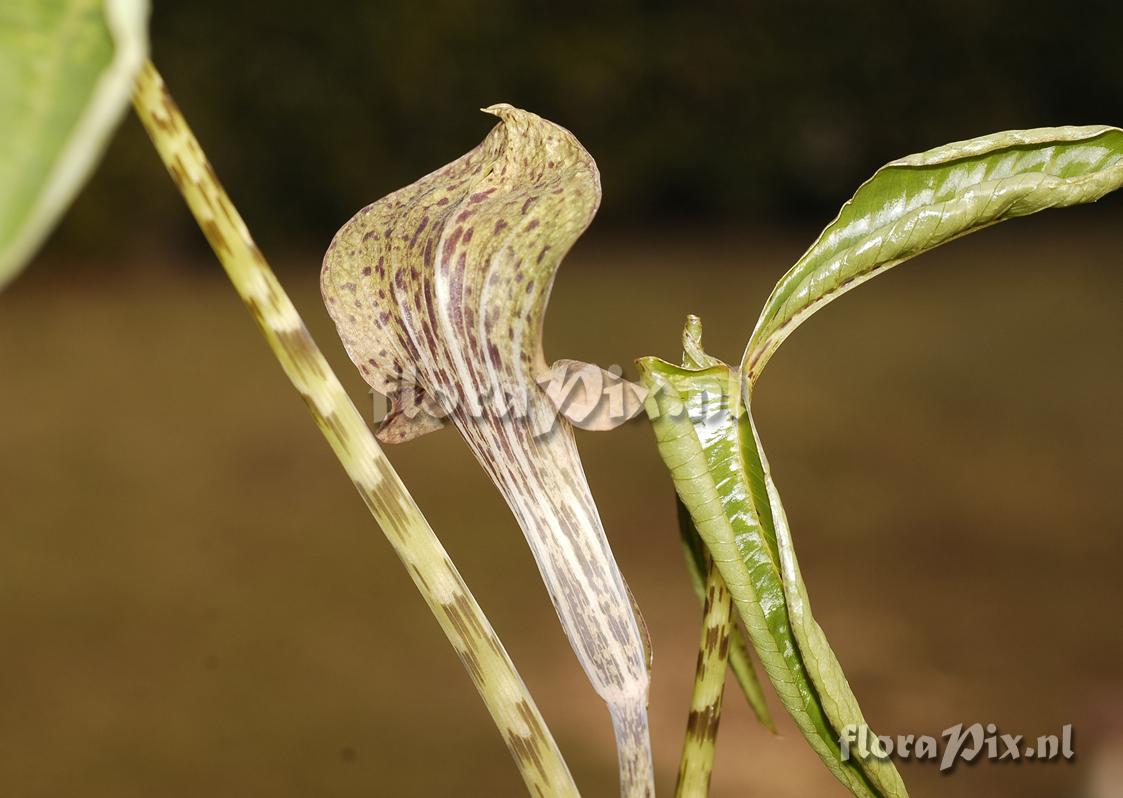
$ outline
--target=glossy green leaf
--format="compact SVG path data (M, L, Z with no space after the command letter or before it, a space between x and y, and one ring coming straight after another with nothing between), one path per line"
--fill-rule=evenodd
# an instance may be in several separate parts
M857 796L905 796L905 788L891 762L863 749L846 761L838 741L847 728L869 730L835 655L813 616L785 515L751 416L750 394L765 364L784 339L806 318L836 297L898 263L945 242L990 225L1045 209L1094 201L1123 184L1123 131L1105 126L1014 131L950 145L892 162L864 184L810 249L779 282L765 306L738 369L729 368L702 352L698 322L692 318L684 334L684 368L649 357L640 362L660 451L673 476L677 492L735 600L751 640L786 709L831 771Z
M952 144L894 161L881 169L861 187L811 247L775 287L757 323L740 366L750 390L776 348L805 319L838 296L895 265L936 246L998 222L1046 209L1092 202L1123 185L1123 131L1112 127L1092 126L1010 131Z
M147 2L143 0L5 0L0 6L0 114L4 127L0 143L0 290L30 259L95 167L109 138L128 106L134 77L147 56Z
M776 732L741 626L732 619L729 634L729 665L756 718L771 731ZM678 498L676 502L680 534L686 557L687 569L697 597L704 604L707 597L707 582L711 577L708 561L709 557L688 510ZM685 369L701 369L720 364L718 360L705 353L701 341L701 323L697 316L689 316L683 335L684 349L682 363ZM715 577L724 584L719 572Z
M730 619L729 640L729 665L752 711L759 722L775 734L776 729L742 628L735 617ZM708 572L706 548L685 506L678 500L678 508L680 533L688 571L694 592L703 605L706 599ZM718 572L717 577L724 587L724 581Z
M749 412L742 399L740 372L707 356L693 358L703 368L683 368L652 357L639 360L643 383L648 390L647 410L653 424L660 453L670 470L677 493L726 584L757 655L783 706L830 771L855 795L864 798L902 798L908 794L893 764L857 748L852 758L844 758L839 740L846 727L868 728L842 670L814 620L799 571L786 520ZM684 349L701 351L699 326L693 319L684 338Z
M349 355L370 386L393 399L393 409L378 434L384 441L404 441L452 422L507 501L523 529L565 631L594 688L609 706L617 735L623 794L633 796L653 795L653 775L646 710L649 676L644 631L607 541L578 454L570 424L556 412L559 400L542 387L553 374L542 353L542 329L548 295L563 257L592 220L600 201L599 175L593 160L571 133L531 113L500 104L487 110L501 120L479 147L449 165L363 209L337 234L324 260L321 290Z

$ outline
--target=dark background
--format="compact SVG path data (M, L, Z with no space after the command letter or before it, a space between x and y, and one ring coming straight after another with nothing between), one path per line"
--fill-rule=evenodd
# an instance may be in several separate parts
M475 109L502 101L525 107L570 128L599 161L606 196L596 230L649 229L653 222L742 228L770 223L824 221L871 171L891 159L951 141L1009 128L1122 122L1123 73L1117 61L1123 8L1119 3L868 3L628 2L560 3L533 0L270 3L195 0L189 3L157 2L152 24L154 57L257 236L320 250L355 209L464 153L493 123ZM59 240L86 247L97 244L118 252L124 226L146 242L150 235L197 242L192 221L176 210L138 125L131 120ZM130 202L141 189L147 202Z
M453 654L231 291L134 118L126 119L97 175L37 262L0 300L0 796L502 796L523 794L517 774ZM626 365L645 353L674 358L684 315L702 314L711 352L736 362L767 291L862 180L883 162L946 142L1013 127L1123 122L1120 3L842 3L246 2L156 2L152 54L239 208L357 402L368 401L317 297L318 262L333 233L356 209L471 149L493 123L475 109L506 100L570 127L599 161L605 193L601 215L560 272L547 322L547 355ZM1031 737L1075 723L1079 758L1073 765L978 764L941 777L930 764L902 767L914 797L1118 798L1123 780L1123 681L1120 411L1120 196L1093 207L1046 213L951 244L847 296L800 329L772 364L758 391L756 414L791 520L815 608L875 729L931 735L960 722L990 722ZM388 451L510 649L587 796L612 795L616 776L607 715L581 678L515 523L454 432L447 430ZM680 562L669 483L644 422L610 433L578 438L613 547L647 617L656 651L652 714L661 794L670 796L685 722L700 618ZM789 723L777 739L757 729L731 686L719 746L714 796L842 796Z

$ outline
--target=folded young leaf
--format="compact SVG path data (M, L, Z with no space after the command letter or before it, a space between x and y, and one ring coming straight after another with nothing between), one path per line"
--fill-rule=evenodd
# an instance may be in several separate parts
M775 734L776 728L766 701L760 681L749 651L744 632L736 617L731 615L729 622L728 638L729 642L729 665L749 705L758 721ZM687 508L677 499L680 535L683 546L688 571L693 589L701 604L705 604L707 597L707 583L711 577L705 545L698 533ZM718 571L715 576L724 589L724 580Z
M729 633L729 666L758 721L775 734L776 728L763 690L740 624L733 619ZM715 577L724 588L725 581L719 572L714 572L707 563L711 558L688 510L681 498L676 498L678 529L686 556L686 570L690 575L695 594L704 605L706 601L706 583ZM683 331L683 368L697 370L722 365L719 359L706 354L702 346L702 320L691 314Z
M0 114L4 127L0 143L0 290L30 259L95 167L112 132L128 107L134 78L147 56L148 0L5 0L0 15Z
M731 617L729 623L729 665L758 721L775 733L776 729L766 702L754 664L751 658L742 628L735 618ZM688 573L697 596L704 605L707 599L707 582L715 578L724 589L724 580L719 572L713 573L707 563L710 558L688 510L680 498L676 502L680 534L684 549ZM704 352L701 339L701 322L697 316L689 315L683 334L683 352L682 365L684 369L698 370L720 365L720 361Z
M868 728L844 675L812 616L781 507L746 404L742 400L740 373L702 353L698 326L688 325L683 346L703 368L682 368L652 357L638 361L660 453L670 470L678 494L728 588L758 656L781 701L813 749L839 781L860 798L905 798L907 792L893 764L866 750L855 750L851 758L844 758L839 740L846 727Z
M1046 209L1092 202L1123 185L1123 132L1115 127L1091 126L1010 131L948 145L889 163L863 184L807 252L779 282L766 303L740 364L749 391L769 358L784 339L810 315L845 292L897 264L948 241L993 224Z
M486 110L501 119L481 145L447 166L363 209L337 233L323 263L322 288L329 312L352 359L372 388L395 399L380 438L403 441L452 421L506 499L525 533L568 638L596 691L609 704L617 736L623 793L629 797L654 794L646 706L649 679L644 635L610 549L577 452L571 427L544 388L551 375L542 352L542 323L549 293L560 261L594 217L601 195L595 162L570 132L527 112L500 104Z
M639 360L661 454L672 472L679 496L733 595L749 635L785 707L830 770L857 796L905 796L905 788L891 762L858 749L857 757L843 762L839 736L850 727L868 729L835 655L813 617L783 509L753 422L749 400L756 381L775 349L806 318L839 295L912 256L983 227L1044 209L1094 201L1123 184L1123 131L1106 127L1074 127L1008 132L950 145L888 164L863 185L816 242L776 286L757 323L737 371L703 353L697 319L692 317L685 331L683 369L651 357Z

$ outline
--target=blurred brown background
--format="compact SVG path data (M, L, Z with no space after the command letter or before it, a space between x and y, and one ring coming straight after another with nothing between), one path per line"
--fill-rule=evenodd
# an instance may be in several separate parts
M0 796L517 796L524 788L459 664L211 258L132 118L48 249L0 302ZM474 108L500 100L526 106L572 129L599 160L606 192L602 216L559 274L547 327L547 355L626 365L643 353L674 357L684 314L700 313L712 352L735 362L769 288L862 179L884 161L947 141L1009 127L1123 121L1123 74L1117 56L1123 13L1118 4L797 4L604 2L593 9L529 2L244 3L199 2L156 6L153 54L231 193L357 402L367 399L324 314L316 287L321 250L353 210L473 147L490 125ZM792 338L759 387L757 417L789 512L815 608L875 728L887 733L937 733L959 722L989 721L1028 737L1076 724L1075 764L976 764L942 777L930 763L902 767L913 796L1116 798L1092 782L1123 758L1123 605L1120 469L1120 197L1098 206L1046 214L955 243L864 287L823 312ZM612 795L615 763L606 712L582 680L515 522L452 430L389 451L520 666L587 796ZM610 434L581 434L579 444L616 553L645 613L656 648L653 724L662 794L671 793L687 708L699 617L681 562L669 485L647 427L637 422ZM719 742L714 796L842 796L788 723L779 740L760 731L731 690Z

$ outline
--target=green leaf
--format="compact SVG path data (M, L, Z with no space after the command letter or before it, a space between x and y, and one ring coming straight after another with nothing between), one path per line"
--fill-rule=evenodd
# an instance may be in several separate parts
M776 730L741 626L734 620L729 631L729 665L753 712L759 722L775 734ZM691 583L695 593L701 603L705 604L708 569L705 545L698 533L686 507L678 500L679 527ZM718 579L724 585L719 572Z
M5 0L0 7L0 118L5 126L0 142L0 289L11 280L34 254L95 167L111 135L128 106L135 74L147 58L147 2L143 0Z
M638 361L660 453L670 470L678 494L730 592L750 640L777 695L809 744L839 781L860 798L903 798L908 794L893 764L859 748L851 758L844 758L839 740L846 728L869 729L841 669L811 613L783 511L747 406L742 400L740 372L702 353L699 327L694 320L684 334L684 348L695 367L679 367L653 357Z
M734 621L729 633L730 646L729 664L750 706L758 720L771 731L776 731L753 663L740 625ZM704 604L706 600L707 582L710 577L709 558L702 540L686 507L680 498L676 502L680 533L686 557L687 569L697 597ZM698 370L720 365L720 361L704 352L701 339L701 323L698 316L690 315L683 333L683 368ZM717 578L724 586L724 581L718 572Z
M730 645L729 664L750 706L758 720L771 731L776 732L765 698L740 625L734 622L729 634ZM703 542L685 505L678 498L677 505L680 534L685 551L688 572L697 597L704 603L706 599L706 584L709 577L708 556ZM701 322L697 316L690 315L683 333L683 369L699 370L719 365L721 362L705 353L701 341ZM724 581L718 572L717 579L724 585Z
M779 282L767 302L746 349L740 368L750 390L776 348L805 319L841 294L897 264L948 241L996 223L1049 208L1093 202L1123 185L1123 131L1112 127L1092 126L1010 131L948 145L889 163L863 184L807 252Z
M776 728L763 690L745 638L745 633L735 620L729 632L729 666L759 723L775 734ZM704 543L691 518L691 514L680 499L676 499L678 510L678 532L682 539L687 571L691 578L691 585L700 603L705 604L707 575L709 571ZM723 586L725 581L718 574Z
M600 202L599 176L594 161L570 132L532 114L504 104L486 109L501 120L480 145L456 161L360 211L336 236L324 260L321 290L347 352L373 389L393 398L393 409L378 434L383 441L405 441L452 421L506 500L523 529L566 633L595 690L608 704L617 733L623 794L631 796L654 794L646 707L649 679L644 632L610 549L578 455L572 430L541 383L552 382L542 350L542 327L549 293L561 260L592 219Z
M1045 209L1093 202L1123 184L1123 131L1106 127L1073 127L1007 132L942 147L888 164L863 185L808 251L778 283L763 310L737 371L703 353L698 322L692 317L684 334L684 368L650 357L640 361L659 449L673 476L679 496L735 600L751 640L786 709L831 771L857 796L905 796L905 788L891 762L859 747L856 757L845 762L839 740L847 729L869 730L835 655L813 616L784 512L751 416L750 394L765 364L786 337L806 318L836 297L898 263L945 242L995 223ZM872 734L859 734L859 740L878 745Z

